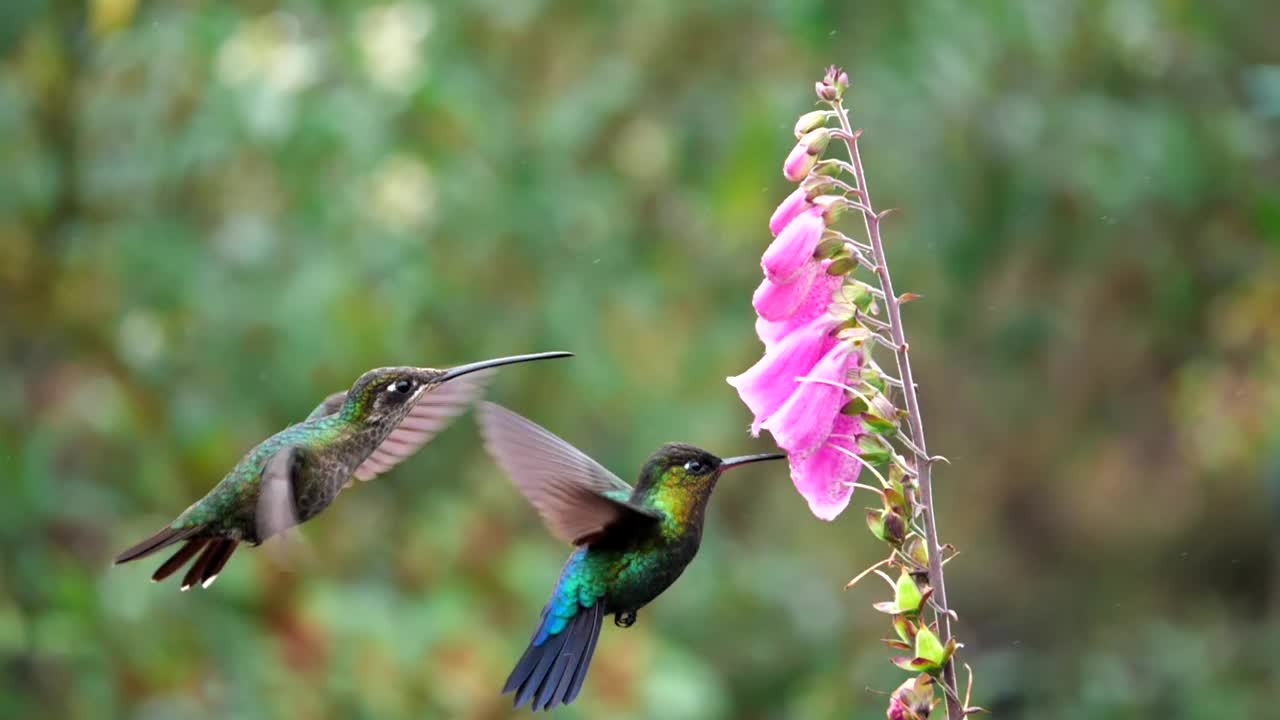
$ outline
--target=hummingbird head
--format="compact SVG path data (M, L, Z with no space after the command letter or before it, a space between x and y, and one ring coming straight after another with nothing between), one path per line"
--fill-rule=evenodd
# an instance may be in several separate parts
M638 489L656 487L677 490L710 492L721 475L730 468L754 462L785 458L785 454L775 453L735 457L722 459L700 448L682 443L667 443L650 456L641 473Z
M368 371L361 375L348 392L344 412L368 422L377 422L385 418L407 412L424 392L439 384L438 378L444 371L428 368L402 367L383 367Z
M722 459L702 449L682 443L668 443L657 450L644 465L635 493L663 511L670 520L669 525L664 525L664 531L678 534L692 530L699 533L708 500L720 476L728 469L748 463L785 457L781 454L754 455Z
M358 378L349 391L342 411L349 419L360 419L372 423L380 423L387 420L400 421L424 393L452 380L474 373L505 365L544 359L573 356L571 352L554 351L548 352L496 358L443 369L407 366L378 368L366 372Z

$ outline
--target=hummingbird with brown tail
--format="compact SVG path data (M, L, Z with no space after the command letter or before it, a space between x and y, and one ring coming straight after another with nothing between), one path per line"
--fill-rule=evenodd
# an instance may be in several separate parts
M161 530L115 557L116 565L136 560L179 543L185 543L152 574L152 581L159 582L196 558L182 580L181 589L211 585L241 542L255 545L319 514L355 479L368 480L387 471L416 452L478 398L494 367L573 355L558 351L498 358L445 369L409 367L382 367L363 373L348 390L329 395L306 419L281 431L254 447L210 492Z
M515 692L514 706L529 703L534 711L572 702L581 691L605 616L612 615L617 626L628 627L636 621L637 611L670 587L693 559L700 545L706 505L721 475L729 469L755 462L785 458L779 452L722 459L700 448L681 443L666 443L647 459L634 488L559 437L508 409L486 402L478 405L476 416L487 449L538 513L553 536L576 546L562 570L528 646L507 679L502 693Z

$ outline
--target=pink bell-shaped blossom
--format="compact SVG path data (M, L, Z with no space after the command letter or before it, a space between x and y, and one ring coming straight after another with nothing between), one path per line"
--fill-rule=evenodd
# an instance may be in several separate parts
M819 157L825 152L831 138L830 128L824 127L818 127L804 134L799 140L784 162L783 171L784 177L791 182L800 182L815 166Z
M799 188L792 193L776 208L769 221L769 228L772 235L776 237L796 216L814 206L808 201L806 192L803 188Z
M812 207L799 215L786 225L765 251L761 260L761 264L767 278L776 283L789 282L797 276L805 264L812 262L814 252L822 238L825 228L822 208Z
M838 341L830 334L836 324L831 316L823 314L798 327L766 352L758 362L740 375L727 378L727 382L736 388L741 398L754 415L751 431L753 436L758 436L762 423L788 400L800 384L795 378L808 375L822 356Z
M842 277L829 275L824 272L818 274L813 281L805 297L796 306L790 315L780 320L771 321L763 317L758 317L756 323L757 334L767 349L799 327L826 313L832 301L832 297L843 281Z
M784 178L791 182L798 182L806 177L817 161L817 156L809 153L809 148L801 141L795 145L784 161L783 170Z
M791 475L794 485L807 502L812 513L820 519L831 521L847 507L854 489L852 484L858 477L862 466L860 462L846 454L845 450L857 454L855 435L860 434L861 428L859 421L854 417L837 413L828 438L824 445L807 456L799 459L793 457L790 461Z
M836 417L847 401L844 390L839 386L846 383L852 354L850 343L837 343L829 349L807 375L810 380L801 382L781 406L760 425L771 433L777 445L794 458L803 458L820 446L828 437Z
M791 316L806 298L824 264L816 263L808 263L790 282L777 283L765 278L753 294L752 303L758 315L770 321L784 320Z

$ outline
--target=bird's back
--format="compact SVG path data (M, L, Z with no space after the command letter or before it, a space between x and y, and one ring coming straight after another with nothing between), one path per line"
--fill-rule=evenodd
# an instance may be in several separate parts
M255 543L256 523L263 471L270 459L283 450L295 446L311 451L312 462L303 466L298 479L298 489L316 488L307 502L315 508L310 514L303 512L303 497L297 497L300 522L312 516L330 502L354 467L346 457L318 462L320 455L314 451L335 440L339 430L334 418L325 417L292 425L271 436L248 451L211 491L181 514L171 527L179 528L203 525L214 531L220 530ZM330 493L327 487L335 484L336 488ZM342 478L328 477L342 473Z

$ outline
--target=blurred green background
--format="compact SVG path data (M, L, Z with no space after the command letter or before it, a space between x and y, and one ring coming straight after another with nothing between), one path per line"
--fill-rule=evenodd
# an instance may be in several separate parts
M570 348L577 359L503 370L490 394L586 449L628 478L659 442L682 438L726 455L770 449L745 433L749 415L723 380L758 357L750 303L770 210L789 190L779 174L794 118L812 107L812 85L828 62L844 64L876 205L902 209L885 228L898 288L925 296L905 310L931 447L954 462L937 473L941 533L963 550L947 575L980 702L1007 718L1228 718L1269 716L1280 695L1280 139L1280 5L1266 2L681 2L173 2L4 0L0 23L0 716L104 718L508 718L499 688L524 646L565 553L484 454L468 417L387 477L360 487L303 529L315 558L286 573L260 552L241 552L209 592L147 583L154 561L110 569L111 554L156 529L211 487L244 451L374 365L454 363L507 353ZM899 674L878 642L888 626L868 605L887 594L876 581L840 589L880 552L856 510L829 524L813 519L780 468L757 468L720 485L700 559L629 631L606 627L584 695L561 718L879 718Z

